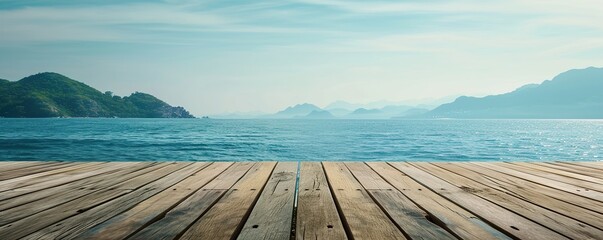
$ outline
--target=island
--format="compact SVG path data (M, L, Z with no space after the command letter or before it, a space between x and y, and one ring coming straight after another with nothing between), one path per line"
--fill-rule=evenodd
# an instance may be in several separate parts
M149 94L137 92L125 97L116 96L110 90L104 93L85 84L57 73L46 72L33 75L14 82L0 79L0 117L11 118L40 118L63 117L117 118L195 118L187 110L180 106L174 107L159 99Z

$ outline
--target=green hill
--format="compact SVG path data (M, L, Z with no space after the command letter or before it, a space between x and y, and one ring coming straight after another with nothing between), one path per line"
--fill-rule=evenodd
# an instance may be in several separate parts
M109 117L132 118L193 118L183 107L173 107L151 95L137 92L125 97L113 96L111 92L103 93L85 84L56 73L39 73L14 82L0 79L0 117Z

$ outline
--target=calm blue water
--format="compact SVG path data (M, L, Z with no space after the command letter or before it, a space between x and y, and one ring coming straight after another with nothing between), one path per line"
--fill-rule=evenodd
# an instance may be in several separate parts
M603 120L589 120L235 120L179 119L0 119L0 159L5 160L205 160L460 160L603 160Z

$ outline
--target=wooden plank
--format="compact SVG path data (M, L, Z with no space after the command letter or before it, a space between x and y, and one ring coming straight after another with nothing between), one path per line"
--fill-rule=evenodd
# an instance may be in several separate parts
M259 162L241 179L229 190L225 194L216 204L184 233L180 239L204 239L208 238L227 239L231 239L240 229L251 209L259 194L269 178L271 173L275 166L275 162Z
M106 183L111 183L116 178L112 176L122 176L120 174L137 172L141 174L146 172L166 166L167 163L161 163L145 162L143 163L138 163L132 167L119 169L118 171L93 176L57 186L30 193L6 200L0 201L0 211L29 204L36 204L35 201L43 201L44 205L52 203L51 199L63 202L67 202L70 196L73 195L73 199L86 194L103 188ZM65 200L61 201L64 196Z
M191 195L204 185L212 180L230 166L233 162L218 162L211 165L163 191L139 203L130 209L113 217L102 223L86 230L77 238L88 239L123 239L134 233L154 220L159 218L176 205Z
M429 215L396 189L384 180L367 165L362 162L345 163L346 165L356 178L391 219L404 231L406 236L411 239L457 239L444 229L428 219Z
M74 165L75 165L75 163L65 162L52 162L52 163L33 166L30 167L17 169L9 171L2 172L2 174L0 174L0 181L8 180L14 178L20 177L32 174L58 169L69 166Z
M485 167L480 163L403 163L436 179L436 185L425 188L423 182L386 163L325 163L335 165L336 175L344 175L342 190L327 188L332 176L317 162L307 164L314 165L311 175L304 184L304 162L300 171L298 209L294 212L289 198L283 201L277 200L289 195L272 194L270 190L276 188L275 193L283 192L290 179L280 182L274 178L283 163L277 163L268 169L258 191L253 194L249 185L235 190L242 182L257 181L248 171L252 165L259 170L263 163L235 163L213 179L208 175L193 175L195 163L159 164L147 163L100 163L95 167L90 163L69 163L65 166L1 181L0 186L5 186L5 192L0 192L0 239L106 239L110 238L153 239L203 238L212 234L217 238L289 238L292 216L296 216L296 238L330 239L363 238L355 233L346 214L356 214L366 210L347 208L356 213L347 213L340 200L341 196L360 196L369 200L353 204L371 204L401 236L411 239L441 239L426 231L420 234L418 229L432 225L439 226L460 239L490 239L507 237L489 225L499 226L489 220L495 217L506 219L497 221L517 222L476 203L456 190L460 189L481 201L495 205L549 231L577 239L599 239L603 232L603 201L576 194L548 184L558 183L587 188L593 192L601 192L603 171L590 166L603 166L599 163L487 163ZM4 165L23 170L51 163L32 162L27 164L18 162L0 162L0 176ZM281 224L281 234L259 234L265 224ZM440 189L438 179L459 189ZM107 168L114 168L105 172L81 177L89 172ZM223 229L202 230L200 235L191 232L211 227ZM524 232L524 224L520 222L514 225ZM491 217L485 217L475 208L489 213ZM538 180L516 175L518 171ZM172 178L172 185L166 185L165 177ZM213 172L207 168L197 173ZM369 227L373 222L361 222ZM378 238L365 234L364 238ZM500 171L516 171L510 174Z
M199 218L229 189L242 177L247 173L254 164L249 162L237 162L213 180L191 196L166 213L164 217L159 219L127 239L137 239L144 240L151 239L160 240L177 239L187 228Z
M354 177L343 163L339 162L322 162L326 173L327 179L343 218L344 226L347 225L353 238L362 239L406 239L402 232L396 226L371 198L362 186Z
M0 196L0 201L12 198L18 196L30 193L57 186L82 179L101 174L104 174L116 171L120 169L134 165L135 163L130 162L118 163L111 164L106 167L95 170L82 173L58 179L48 181L13 189L6 191L2 192Z
M570 164L568 164L564 162L549 162L548 164L555 166L561 166L572 170L568 170L570 171L595 177L599 177L599 178L603 177L603 170L595 169L590 167L578 165Z
M298 163L296 162L279 162L276 166L251 212L240 233L237 239L289 239L291 236L291 228L293 217L294 203Z
M36 234L42 235L49 232L60 232L78 225L78 222L72 223L66 220L73 216L82 214L101 204L128 193L154 180L190 165L190 163L179 163L175 164L170 164L165 167L149 173L130 179L111 188L93 193L50 209L48 209L7 225L0 227L0 239L17 239L40 230L45 230ZM26 238L35 239L42 236L33 235Z
M599 171L603 171L603 164L600 164L600 162L575 162L570 161L561 163L568 165L573 165L586 167L590 169L593 169Z
M99 190L107 188L133 177L144 173L144 171L137 171L145 168L152 163L139 163L129 168L125 169L105 175L98 175L88 179L95 182L94 189L87 188L81 185L75 187L58 189L47 189L50 194L43 197L37 196L33 200L31 195L36 195L47 190L43 190L4 201L7 203L2 206L6 209L0 209L3 213L0 216L0 226L7 224L32 215L42 211L70 201Z
M552 173L548 171L549 169L537 166L538 165L525 165L519 164L501 163L500 165L519 171L541 177L581 187L587 189L603 192L603 181L599 180L599 183L582 180L587 177L573 176L565 176L565 174ZM567 174L571 175L570 173Z
M539 163L539 164L547 167L556 169L562 171L592 177L603 180L603 172L598 172L590 170L586 168L582 169L584 168L577 166L572 166L556 164L552 162L546 162L542 163Z
M510 211L497 205L476 196L467 192L462 189L434 176L407 163L396 162L398 163L389 163L394 167L406 174L426 187L452 201L478 216L485 221L490 223L507 234L523 239L566 239L563 236Z
M585 208L575 205L576 203L580 204L580 200L594 201L586 198L571 196L574 202L566 202L550 196L539 190L547 187L532 183L522 179L513 179L501 173L468 164L438 163L432 163L433 165L481 183L493 189L504 191L516 197L544 207L574 219L579 220L585 223L603 230L603 214L595 212ZM561 194L570 195L570 194L552 188L553 191L557 191ZM494 177L502 175L502 178L496 178Z
M21 168L23 167L27 167L32 165L46 163L42 161L6 161L0 160L0 172L1 172L5 169L9 169L9 170Z
M54 165L62 163L67 163L63 161L4 161L0 160L0 172L12 171L33 167L37 167L45 165Z
M80 235L86 230L111 218L131 208L137 204L167 189L197 173L209 165L209 163L186 163L186 166L160 178L155 178L149 183L142 187L94 207L79 214L66 219L58 223L63 226L69 226L69 228L57 227L56 224L40 230L26 238L35 239L81 239Z
M298 192L296 231L296 239L347 239L346 234L341 221L327 182L322 166L320 162L301 162Z
M79 163L56 169L42 172L14 178L8 180L0 181L0 192L12 189L19 188L40 183L57 179L77 173L81 173L83 171L90 171L91 168L101 168L103 164L108 164L101 162L87 162L85 163Z
M527 164L521 163L513 163L515 164L527 167L534 169L548 172L564 176L569 177L583 181L586 181L599 184L603 186L603 174L601 178L589 176L581 173L575 173L571 171L563 170L561 170L553 165L541 163L531 163Z
M557 232L571 239L595 239L599 236L603 236L603 231L566 216L560 214L528 201L518 198L511 194L505 191L500 191L463 176L464 172L452 173L448 171L427 163L410 163L414 166L437 177L466 191L507 209Z
M454 165L479 173L491 181L499 183L506 189L511 189L515 192L521 193L519 196L531 197L535 201L542 203L547 203L549 202L538 200L545 198L553 198L571 204L589 211L595 212L603 214L603 203L585 197L579 196L554 188L542 185L520 178L495 171L491 169L469 163L447 163L446 166L450 165Z
M371 162L366 163L385 180L419 206L442 226L447 229L460 239L510 239L506 235L491 227L476 216L432 191L423 186L403 173L384 162Z
M471 163L478 165L498 171L506 174L511 175L533 182L558 189L581 196L593 199L599 201L603 201L603 193L595 191L581 187L575 185L557 181L534 175L522 172L509 168L489 163L479 162L481 163Z
M601 164L601 161L593 162L587 162L569 161L555 161L554 163L564 164L568 165L581 166L587 167L593 169L599 170L603 170L603 164Z
M0 174L21 169L49 164L55 164L59 162L60 161L22 161L24 162L18 161L0 161Z

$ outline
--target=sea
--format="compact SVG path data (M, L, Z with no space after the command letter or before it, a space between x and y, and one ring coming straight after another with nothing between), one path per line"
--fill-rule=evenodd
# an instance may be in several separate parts
M389 120L331 120L269 119L237 120L203 119L90 119L83 118L51 119L16 119L0 118L0 160L126 161L169 161L173 160L194 161L252 161L271 160L294 161L342 161L390 161L395 160L418 161L590 161L603 160L603 120L470 120L448 119L418 120L403 119Z

